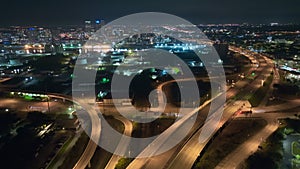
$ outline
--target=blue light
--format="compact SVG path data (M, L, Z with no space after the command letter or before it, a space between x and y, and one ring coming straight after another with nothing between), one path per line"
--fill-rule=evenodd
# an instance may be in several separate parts
M164 70L160 73L163 75L167 75L167 72L168 71Z
M32 27L27 29L30 31L34 31L36 29Z
M10 42L8 41L3 41L3 44L6 45L10 45Z
M100 20L96 20L95 22L96 24L100 24L101 21Z

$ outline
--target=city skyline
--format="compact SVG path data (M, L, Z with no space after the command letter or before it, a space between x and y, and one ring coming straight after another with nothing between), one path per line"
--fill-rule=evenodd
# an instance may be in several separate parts
M276 0L271 2L254 0L255 1L235 0L226 1L214 0L212 1L204 0L197 2L193 0L181 1L172 1L168 0L163 2L155 1L141 3L137 1L121 2L123 1L114 1L114 3L106 1L105 2L93 0L87 2L75 1L45 1L41 2L36 0L29 0L27 1L10 1L5 3L5 7L0 12L0 18L1 22L0 26L23 25L40 25L44 26L71 25L76 25L81 23L85 20L103 19L108 22L123 16L135 13L144 12L161 12L173 14L186 19L195 24L228 23L247 23L260 24L276 22L283 23L300 23L300 12L298 12L299 1L293 0L287 2Z

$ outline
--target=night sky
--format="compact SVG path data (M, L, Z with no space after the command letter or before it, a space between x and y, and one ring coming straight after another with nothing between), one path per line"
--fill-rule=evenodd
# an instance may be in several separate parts
M219 23L268 23L272 22L287 23L300 23L300 0L108 0L22 0L2 0L0 14L0 26L21 25L70 25L83 23L84 20L103 19L108 22L119 17L129 14L140 12L163 12L173 14L186 19L196 24Z

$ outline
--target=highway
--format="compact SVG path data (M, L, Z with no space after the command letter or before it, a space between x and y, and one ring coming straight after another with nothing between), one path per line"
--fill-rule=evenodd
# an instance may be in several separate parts
M82 169L86 167L90 162L98 145L97 143L99 142L101 133L101 120L98 115L98 113L95 108L94 106L89 105L88 99L81 99L79 100L74 100L78 103L77 104L84 108L84 110L77 110L77 114L81 113L84 114L88 113L91 126L89 126L91 130L90 134L89 132L90 139L83 153L77 162L74 166L73 169ZM86 124L82 124L83 127L88 127L84 125ZM81 122L84 123L86 122Z
M85 168L89 163L95 151L97 146L97 144L92 140L98 140L100 139L101 127L101 122L98 116L96 111L89 105L88 106L88 102L79 101L79 105L86 108L91 120L92 120L92 129L91 133L93 138L94 139L89 141L89 142L84 152L78 161L73 168L76 169ZM120 157L113 155L108 164L106 167L109 168L113 168L113 167L117 162ZM121 151L125 153L126 149L122 145L126 145L130 143L123 143L122 140L124 141L122 138L118 147L116 151ZM123 132L130 133L131 133L132 127L128 127L128 125L125 125L126 130ZM161 104L164 100L160 94L159 101ZM161 88L164 84L165 85L169 83L176 82L174 81L170 81L163 84L159 87ZM190 79L183 79L178 81L183 81L195 80L192 78ZM197 110L190 114L189 118L190 117L195 113L201 109L197 109ZM174 127L173 130L176 130L176 127ZM145 152L150 153L147 150ZM169 134L171 133L173 132L169 132ZM151 150L152 152L153 154L153 150ZM126 124L127 122L123 123Z
M201 132L200 128L187 142L185 142L183 146L179 147L179 153L176 148L169 151L173 151L155 157L140 159L136 159L127 167L132 169L139 168L167 168L165 167L172 168L191 168L193 164L197 157L208 141L207 141L199 145L199 136ZM229 99L234 96L235 96L240 92L246 93L250 93L254 91L261 86L261 80L265 78L266 75L270 74L271 70L273 67L273 63L270 62L266 63L266 57L262 57L258 59L260 64L256 71L258 75L251 84L241 81L237 82L236 87L232 88L227 91L226 96ZM223 115L224 115L218 127L219 128L238 110L240 105L229 102L227 102ZM249 55L246 56L252 59L254 58ZM240 52L237 49L236 52ZM174 154L178 154L175 156L174 158ZM208 123L211 121L207 121Z
M268 137L274 132L276 131L279 126L278 119L286 118L289 117L293 118L294 117L294 113L264 113L262 114L253 114L251 118L262 118L266 120L268 124L260 131L250 138L245 142L238 147L232 152L223 159L216 167L216 169L225 169L223 168L229 169L233 169L238 168L239 164L241 163L249 157L252 153L257 151L259 145Z
M169 157L173 157L172 155L176 150L176 148L171 150L173 153L168 152L159 156L146 159L142 158L138 158L133 161L128 168L162 168L162 166L169 165L169 168L191 168L186 166L189 164L193 164L195 160L195 157L197 157L208 141L207 141L199 145L199 136L201 132L200 128L194 135L182 148L175 158L171 162ZM260 81L265 78L270 74L272 66L269 66L273 63L265 58L259 60L261 66L255 71L261 72L255 80L250 85L243 81L238 81L235 88L229 89L226 95L227 98L231 98L237 94L237 92L249 93L260 87L261 82ZM237 104L230 102L228 102L224 110L224 115L221 122L218 127L219 128L227 121L238 108L242 106L241 103ZM90 142L86 149L85 153L83 153L82 157L75 166L74 168L79 168L85 166L87 166L87 162L83 163L83 161L90 161L86 159L91 159L92 155L94 152L94 148L95 143L91 141ZM121 157L117 155L113 155L106 167L107 169L114 168L118 161ZM125 129L124 134L129 136L132 131L132 125L129 120L125 121L120 119L125 125ZM273 107L268 107L268 109L262 108L261 109L257 108L253 109L255 113L260 111L258 110L266 110L263 112L277 110L280 106L283 110L287 108L286 104L283 109L281 105L278 105ZM128 143L121 140L116 150L116 151L121 152L126 152ZM157 89L161 91L163 86L174 82L180 82L194 80L192 77L188 79L184 79L169 81L162 84ZM146 154L155 153L154 147L160 147L158 146L149 146L142 152ZM159 104L164 102L163 95L158 94ZM162 110L164 107L160 104L158 108L151 108L155 111ZM154 145L163 144L167 140L158 140ZM295 108L299 103L298 101L294 101ZM202 107L193 112L195 113L204 107ZM193 113L191 113L189 117L192 117ZM169 135L173 132L170 130ZM196 80L204 80L200 79L196 78ZM221 111L220 107L217 111ZM175 126L172 130L176 130ZM209 106L208 104L203 106Z
M158 165L158 169L159 168L163 167L158 163L153 163L151 160L157 156L150 158L140 158L143 157L147 157L152 155L158 151L159 151L161 147L165 144L168 144L168 141L172 141L174 132L182 129L182 132L186 132L185 128L188 122L191 122L187 120L195 117L194 115L200 110L206 107L210 104L211 100L210 100L208 101L207 101L202 105L196 109L195 109L184 116L171 126L154 140L144 151L139 154L139 156L126 168L146 168L145 164L149 164ZM217 97L224 94L225 93L220 93ZM165 160L161 160L162 158L159 160L163 161Z
M293 100L287 100L287 103L277 104L279 105L265 106L253 108L253 113L262 113L275 112L291 109L298 107L299 107L300 103L300 99L297 99Z
M161 159L156 159L156 157L149 158L146 160L142 158L137 158L130 164L128 168L160 168L165 165L169 164L169 168L179 168L183 167L185 168L192 165L197 157L208 141L207 141L199 145L199 136L202 130L200 128L189 140L182 148L177 155L173 160L167 157L161 158L161 156L158 156ZM236 88L229 89L225 97L230 98L236 95L242 88L242 92L250 92L260 87L261 82L260 81L266 77L270 72L270 66L266 67L270 64L262 63L267 60L265 59L259 59L260 67L256 70L262 73L249 85L243 81L237 82ZM171 126L164 136L159 139L155 140L153 143L154 146L150 146L145 149L141 154L153 154L162 144L166 143L172 132L182 126L184 122L184 117L183 120L176 125ZM92 130L93 138L100 138L101 127L101 123L98 118L97 113L92 107L85 102L79 102L78 104L88 108L88 110L86 110L93 121L92 122L93 125ZM73 168L85 168L88 164L94 153L97 146L92 140L90 140L84 152L79 160ZM242 104L235 104L232 102L228 102L226 106L224 111L224 115L218 127L219 128L224 124L241 105ZM114 168L117 162L121 157L114 154L105 168ZM116 150L116 151L125 153L127 148L126 148L129 143L125 143L122 138ZM188 79L184 79L169 81L162 84L158 87L158 90L162 90L162 87L167 84L175 82L195 80L192 78ZM124 119L122 120L126 127L125 128L124 134L129 135L132 131L132 126L130 127L129 123L124 121ZM196 113L204 107L209 106L209 102L208 102L192 112L188 114L190 116L183 116L187 118L190 118ZM176 153L176 149L172 149L173 152L164 154L162 156L166 156L173 157L172 153ZM163 103L164 101L163 95L159 95L158 99L160 103ZM216 110L220 112L223 107L221 107ZM159 103L159 110L163 108ZM207 121L207 124L212 123L212 121ZM195 79L198 80L204 80L202 79ZM245 84L247 86L245 89Z
M180 168L184 167L188 168L192 168L193 165L195 161L206 145L209 141L209 139L202 143L199 143L199 137L203 129L199 129L193 136L183 147L171 162L167 168ZM218 124L217 128L214 134L229 120L230 120L232 116L239 108L243 106L244 102L241 102L237 104L231 103L225 108L222 119ZM205 125L210 122L212 121L208 121ZM213 136L207 136L210 138ZM221 111L223 110L218 110Z
M55 93L48 93L42 92L42 94L46 94L48 97L53 98L58 98L63 100L67 100L74 104L79 105L85 108L85 110L79 110L86 114L87 111L90 118L93 125L91 132L91 137L92 135L93 140L90 140L87 145L84 152L79 159L73 168L76 169L81 169L86 167L89 163L98 145L94 143L93 139L94 140L98 140L100 139L101 131L101 122L94 108L88 104L89 99L84 101L74 100L71 96ZM31 93L38 93L36 92L30 91L26 91L26 92ZM80 135L81 131L76 134ZM22 91L17 91L20 92L24 92Z
M131 141L127 139L123 136L120 141L115 151L119 153L114 153L107 164L105 168L106 169L114 169L116 165L117 164L119 159L126 155L130 142ZM114 118L115 118L123 123L125 127L123 134L123 135L130 136L131 136L133 128L132 122L122 116L114 116ZM124 154L121 156L116 154Z
M96 149L98 145L94 142L96 141L96 142L100 140L101 130L101 120L98 116L98 114L94 107L88 104L89 103L88 100L75 100L69 96L67 96L60 94L53 94L49 93L48 96L54 98L59 98L68 100L79 105L85 109L86 110L77 110L77 113L85 113L87 112L92 125L91 128L90 139L83 153L80 157L79 159L74 166L73 169L82 169L86 167L89 163L93 156Z
M79 102L78 104L84 106L82 107L88 108L87 112L88 112L93 125L92 128L92 132L90 133L94 136L91 138L100 138L101 126L101 122L98 117L96 111L91 108L91 106L86 102ZM97 146L98 145L93 142L95 141L90 140L84 152L74 167L74 169L84 168L87 166L95 151ZM106 167L107 168L114 168L115 165L120 157L115 155L113 155ZM126 151L126 146L122 146L122 145L126 145L130 143L123 143L124 141L125 140L121 139L120 143L116 150L116 151L120 152L121 151L125 153ZM194 78L189 78L191 79L184 79L169 81L162 84L158 87L158 90L162 90L162 87L167 84L175 82L183 81L187 81L194 80ZM127 127L125 127L124 135L126 131L127 135L132 132L132 126L130 127L129 123L124 121L124 119L122 120ZM160 146L152 146L152 147L147 149L143 152L147 154L151 153L154 153L155 151L153 147L158 147ZM235 112L237 108L233 106L233 108L225 108L226 112ZM162 95L159 95L158 99L160 103L164 103L164 99ZM191 117L198 111L204 107L202 107L197 109L187 117ZM153 144L157 145L166 142L158 139L156 143ZM236 93L228 91L227 98L232 96ZM128 168L130 168L130 166L134 166L136 160L134 160ZM183 121L177 127L173 127L173 131L174 130L178 129L176 128L182 125ZM196 140L198 144L199 144L198 140L194 138L194 142ZM161 105L157 108L162 109L161 104L158 105ZM148 164L155 164L153 163L148 161ZM168 134L172 133L172 129L168 133ZM202 79L195 79L198 80L204 80ZM230 113L225 114L229 114L229 118L230 117ZM197 131L197 134L194 134L199 136ZM158 163L154 163L158 165L160 164ZM208 102L206 105L203 106L207 106ZM226 105L229 106L230 104ZM135 167L132 168L136 168L136 165ZM194 137L197 138L199 137ZM153 159L152 157L151 160ZM165 161L166 162L169 160ZM148 167L151 168L153 167Z
M242 84L237 84L235 90L230 90L226 93L228 94L227 98L229 99L233 96L236 96L239 92L246 93L241 96L243 98L237 98L242 100L246 100L248 99L244 99L248 97L247 93L251 94L251 91L254 91L258 89L261 85L261 79L270 74L273 63L269 61L267 65L266 62L266 58L262 57L264 58L258 58L258 63L259 61L260 66L257 70L257 74L258 74L254 81L253 81L245 86L242 86L246 84L240 82L236 82ZM169 165L169 168L179 168L184 166L188 168L191 168L200 153L203 149L205 145L201 145L196 143L197 139L197 133L189 142L188 141L171 163L171 165ZM219 127L220 127L227 121L228 121L240 106L234 105L235 104L230 104L226 106L226 107L223 114L223 118L221 122ZM198 149L197 150L192 157L190 154L188 158L185 155L190 153L188 152L194 149ZM234 108L235 109L230 109L230 107ZM200 131L196 132L200 134Z
M258 75L250 84L245 80L238 81L234 88L227 89L227 92L220 93L214 98L208 101L193 111L186 112L185 116L179 120L169 128L148 146L128 167L133 169L140 168L169 168L171 169L176 168L180 169L185 168L191 168L199 154L210 140L206 140L200 144L199 139L202 129L211 124L217 124L215 132L231 119L237 110L243 106L244 102L234 102L229 99L242 93L242 96L237 99L245 100L249 98L251 94L261 86L262 81L266 79L273 70L273 61L262 55L255 56L258 58L253 57L251 53L246 53L238 48L230 47L230 50L240 53L244 53L250 60L256 59L259 63L259 67L250 69L249 73L254 69ZM260 132L241 146L243 150L237 150L231 153L228 157L229 159L236 158L239 160L231 160L235 162L229 162L225 159L219 164L218 168L232 168L239 164L239 162L245 159L249 153L255 151L250 147L257 146L262 140L256 138L265 138L278 128L278 124L275 115L271 114L267 117L262 113L284 110L299 106L300 100L293 100L286 104L263 107L253 108L254 116L264 117L268 122L268 125ZM172 135L175 131L184 129L189 118L195 118L194 115L198 112L203 115L210 107L210 102L215 99L224 95L228 100L225 105L213 109L216 113L224 110L221 122L217 123L210 116L203 126L204 119L198 122L191 130L189 135L177 146L167 152L160 155L149 158L141 158L155 153L165 144L172 141ZM89 163L98 145L94 141L100 140L101 130L101 121L95 108L89 104L90 100L86 99L73 101L71 97L58 94L48 94L49 97L66 99L77 104L82 106L88 114L91 121L91 138L85 150L73 168L74 169L82 169L89 165ZM158 100L159 106L156 108L151 108L151 111L163 111L165 107L165 99L162 93L163 87L168 84L176 82L180 82L196 80L210 80L207 78L189 78L185 79L174 80L163 83L158 86ZM130 142L131 141L122 137L115 151L123 154L130 153L127 148ZM123 135L130 136L132 132L132 122L123 117L117 116L115 118L121 121L125 127ZM113 155L107 164L106 169L113 169L117 163L121 156L117 155ZM276 70L274 80L278 79ZM287 114L283 115L278 115L278 117L287 116ZM242 155L238 157L239 154L244 154ZM210 138L213 136L206 136Z
M196 135L188 142L185 145L174 159L171 164L168 168L178 168L178 169L183 167L187 168L191 168L197 158L199 153L204 147L204 146L198 143L197 145L197 139L199 131L198 131ZM273 62L269 59L261 55L259 56L263 58L263 60L259 59L259 63L262 68L258 68L258 70L256 70L261 72L253 82L245 87L240 88L245 95L243 95L242 98L238 98L246 101L249 96L245 93L249 93L256 90L260 87L260 80L268 76L272 71L273 66ZM272 133L276 129L276 125L274 126L271 122L271 124L267 126L263 132L262 131L261 135L265 134L267 136ZM223 118L227 118L229 119L233 112L231 112L225 109ZM235 159L230 161L236 161L235 158L231 158L229 159ZM232 168L230 167L222 167L225 168ZM237 94L232 94L234 95L238 94L236 93ZM223 122L220 123L224 123L224 120ZM284 107L287 108L287 106ZM251 147L251 145L248 146ZM238 154L235 155L238 156Z
M201 152L205 146L207 144L199 144L198 138L201 131L198 131L185 145L173 160L169 166L168 168L183 168L181 167L191 168L198 156ZM226 93L228 94L227 98L230 99L230 97L235 96L239 93L240 89L242 89L242 92L247 94L246 95L242 95L242 98L237 98L243 100L248 97L247 93L251 93L251 91L254 91L258 89L261 85L261 80L271 73L271 70L273 66L273 63L268 60L265 57L261 56L263 58L258 58L258 63L259 61L260 66L257 70L258 72L256 73L260 72L258 76L251 83L246 86L242 86L244 83L242 85L238 84L237 83L236 88L239 91L235 90L230 90ZM231 104L227 105L223 113L223 117L221 122L219 128L227 121L228 121L240 106L236 104L237 105ZM235 51L238 52L240 51Z

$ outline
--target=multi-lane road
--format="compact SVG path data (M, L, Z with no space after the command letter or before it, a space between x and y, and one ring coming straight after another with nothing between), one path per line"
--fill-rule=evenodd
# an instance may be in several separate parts
M199 137L202 131L202 128L211 123L215 123L211 117L212 120L207 120L205 125L203 126L204 119L193 127L190 136L180 144L167 152L160 155L148 158L137 158L130 164L128 168L191 168L194 162L209 140L205 140L203 143L199 144ZM229 99L241 92L246 94L242 99L253 92L261 86L261 81L266 79L273 69L273 62L269 59L261 55L255 57L249 53L245 53L241 49L232 47L231 46L230 50L241 53L248 57L251 61L259 64L259 67L250 69L250 71L255 70L258 76L249 84L243 80L236 83L235 88L228 89L226 93L220 93L219 96L224 95ZM181 122L177 122L176 125L171 126L164 136L160 137L151 144L157 146L149 146L140 154L143 157L143 154L152 154L158 151L159 147L168 142L168 138L172 135L172 131L184 126L184 117ZM223 107L223 105L214 109L215 113L224 109L223 116L220 122L216 128L218 129L231 118L234 113L242 106L241 102L238 104L230 101ZM84 102L78 104L86 105L82 107L89 107L87 111L92 120L92 130L93 138L100 138L101 122L96 112L88 103ZM73 168L85 168L88 164L93 155L97 145L91 140L79 160ZM185 118L192 118L194 114L201 110L204 112L208 110L210 106L209 102L206 103L193 111L189 112ZM127 150L128 140L124 142L125 139L121 139L119 145L116 149L116 151L125 153ZM121 157L117 155L113 155L105 168L113 168ZM124 135L129 135L132 131L132 122L121 119L125 125ZM158 87L158 91L162 91L162 87L170 83L177 82L195 80L193 77L189 79L183 79L165 82ZM160 106L164 103L164 99L160 92L158 99ZM160 109L165 106L158 107ZM202 126L200 128L196 126Z
M204 126L200 128L195 128L194 134L186 140L181 143L182 145L177 147L173 149L168 152L161 155L149 158L136 159L130 164L128 168L187 168L191 168L194 162L197 158L199 154L203 149L208 141L208 140L200 144L199 141L199 137L202 131L202 128L211 123L216 123L208 120ZM236 87L228 90L225 96L229 99L234 96L241 92L246 94L242 99L250 93L249 95L260 87L261 87L261 81L265 79L272 71L273 67L273 62L267 58L261 55L254 57L249 54L244 54L252 60L256 59L260 66L256 70L257 77L249 84L246 82L241 81L236 83ZM227 102L224 111L223 116L221 120L218 124L217 129L221 127L224 123L232 117L232 115L243 105L236 104L232 102ZM242 53L238 48L234 49L231 48L233 51ZM216 111L222 111L223 106L216 108Z
M232 152L223 159L216 167L216 169L231 169L238 168L238 166L254 152L257 151L258 147L261 143L262 142L274 132L278 129L279 125L278 119L286 118L289 117L293 118L294 117L294 113L258 113L252 115L251 118L261 118L266 120L267 121L267 125L261 130L251 137L245 142L238 147ZM239 115L242 116L244 115Z
M81 101L78 101L79 105L80 105L85 108L85 111L89 114L92 125L91 129L90 138L91 138L86 147L83 153L73 168L74 169L82 169L86 167L90 162L90 161L94 154L98 145L96 143L100 140L101 130L101 120L98 115L97 111L92 107L86 103Z
M113 154L106 166L105 169L114 169L118 162L122 157L128 155L125 153L127 153L130 142L130 140L126 139L125 136L131 136L133 128L132 122L131 121L127 119L122 116L116 116L115 118L123 123L125 128L123 134L126 135L122 137L115 151L116 153Z
M147 158L136 158L128 167L129 168L176 168L191 168L194 162L206 145L212 135L206 137L209 138L200 144L199 141L199 137L203 129L211 124L217 125L215 132L225 124L229 120L230 120L236 111L244 105L243 101L237 103L229 99L242 93L240 100L246 99L261 86L261 82L267 78L274 69L274 65L272 60L262 55L254 55L253 53L247 52L239 48L230 47L230 50L243 54L250 59L253 63L256 63L260 66L251 68L250 72L255 70L257 75L251 83L245 80L243 80L236 82L235 87L227 89L227 91L219 94L215 99L225 96L228 100L225 105L220 105L220 107L214 107L215 114L223 110L223 115L220 122L213 121L216 119L208 116L206 122L204 125L205 119L197 117L197 121L190 131L184 131L189 133L185 139L176 146L165 153L155 156ZM82 102L82 100L77 103L85 108L90 118L92 126L91 129L92 138L89 142L84 152L74 167L74 169L78 169L85 168L89 163L96 149L97 145L95 142L100 139L101 131L101 122L95 107L91 106L87 100ZM208 102L194 110L186 110L188 111L185 116L174 124L152 143L145 150L141 152L140 156L145 157L143 154L151 155L158 151L161 146L169 142L174 131L184 127L187 119L192 118L196 118L194 115L198 112L204 116L210 108L210 102ZM115 151L126 153L129 143L127 139L121 139ZM277 110L279 108L284 109L288 107L279 105L272 107L255 108L253 112L263 112ZM120 117L125 126L124 135L130 136L132 129L132 123L128 120L124 119L124 117ZM113 155L105 168L113 168L121 157L117 155ZM158 87L158 91L162 91L163 86L174 82L196 80L193 78L188 79L183 79L165 82ZM164 104L164 99L160 92L158 99L160 105ZM294 105L299 105L299 101L295 101ZM159 107L160 110L163 107Z

